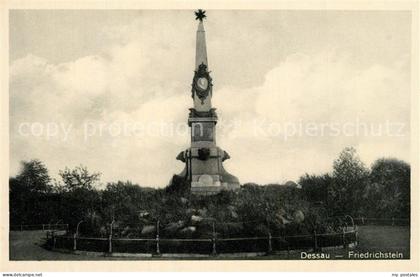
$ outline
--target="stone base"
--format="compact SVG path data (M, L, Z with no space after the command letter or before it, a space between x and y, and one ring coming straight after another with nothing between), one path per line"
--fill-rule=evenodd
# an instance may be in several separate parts
M177 157L177 159L187 164L180 175L176 175L178 179L184 180L184 187L189 187L192 194L207 195L211 195L216 194L223 190L228 190L232 191L240 188L240 184L238 178L228 173L223 166L223 161L230 158L227 152L214 145L214 143L206 142L194 142L194 146L180 153ZM173 178L170 184L170 187L176 188ZM180 191L178 185L176 191Z
M191 186L191 193L195 195L214 195L220 192L221 191L221 187L217 186L208 187L200 186Z
M171 179L167 188L171 188L171 191L188 191L195 195L213 195L218 193L224 190L227 191L235 191L240 189L240 184L236 177L229 174L225 170L223 175L211 175L213 176L207 175L195 176L195 181L189 181L186 168L180 174L174 175L172 179ZM225 180L225 182L216 181L215 183L211 181L215 179L221 180L219 179Z
M202 186L192 183L191 186L191 193L195 195L214 195L224 190L227 191L235 191L239 189L241 184L237 183L233 184L228 183L224 183L218 186Z

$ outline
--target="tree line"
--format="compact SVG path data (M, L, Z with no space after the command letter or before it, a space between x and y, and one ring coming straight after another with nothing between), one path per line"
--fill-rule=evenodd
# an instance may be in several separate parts
M306 199L314 203L318 203L324 207L330 215L339 215L346 214L354 216L358 216L378 218L410 218L410 165L404 161L393 158L382 158L378 159L368 168L360 160L354 148L345 148L334 162L332 172L320 175L314 175L306 174L299 178L299 183L302 187Z
M129 237L141 233L145 235L152 232L155 224L159 220L168 236L178 232L206 236L212 222L218 222L218 231L227 235L256 235L267 232L267 228L282 235L289 233L310 233L315 229L321 232L336 228L329 219L345 215L372 217L398 217L407 218L410 214L410 166L406 162L391 158L377 159L369 169L360 160L354 148L345 148L333 164L333 171L322 175L304 174L297 183L259 185L252 183L244 184L238 192L222 192L217 195L204 197L190 195L187 184L179 179L175 185L157 189L140 186L129 181L120 181L107 183L104 189L99 189L101 173L91 172L82 165L72 169L66 168L59 172L60 180L53 180L43 162L38 160L22 161L21 172L9 179L10 199L10 225L24 224L67 223L72 230L82 219L81 232L97 235L107 234L110 222L119 230L119 235ZM197 227L207 225L201 233Z

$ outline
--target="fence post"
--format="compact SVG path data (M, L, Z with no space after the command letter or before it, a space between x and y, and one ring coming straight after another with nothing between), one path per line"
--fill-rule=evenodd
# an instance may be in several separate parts
M364 225L364 217L362 216L361 220L362 218L362 225Z
M21 223L20 227L20 231L23 231L23 227Z
M54 232L54 230L51 235L52 235L53 243L52 249L55 249L56 245L56 238Z
M108 239L109 245L108 244L109 248L108 246L108 252L111 253L112 253L112 232L109 236L109 241Z
M314 243L314 252L317 251L318 251L318 247L317 236L316 231L315 229L313 233Z
M344 249L348 247L347 246L345 238L345 230L343 229L342 235L342 239L343 247Z
M212 241L212 255L217 255L216 248L216 236L215 227L215 223L213 221L213 229L212 236L213 234Z
M113 225L115 220L113 219L111 223L110 224L110 232L108 242L109 243L108 246L108 252L111 253L112 253L112 241L113 229Z
M355 230L355 246L359 245L358 244L358 228L356 225Z
M44 224L42 224L42 230L45 231L44 226Z
M77 236L76 232L73 236L73 250L76 251L77 249Z
M159 238L159 227L160 223L158 219L157 221L156 230L156 254L159 255L160 255L160 251Z
M392 226L394 226L394 217L392 217Z
M268 253L272 253L272 236L270 230L268 233Z

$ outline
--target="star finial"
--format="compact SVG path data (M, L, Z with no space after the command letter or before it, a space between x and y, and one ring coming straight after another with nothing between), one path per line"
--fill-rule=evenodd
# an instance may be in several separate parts
M195 11L196 20L200 20L201 23L205 17L206 19L206 17L205 13L207 12L201 9L197 9L199 10Z

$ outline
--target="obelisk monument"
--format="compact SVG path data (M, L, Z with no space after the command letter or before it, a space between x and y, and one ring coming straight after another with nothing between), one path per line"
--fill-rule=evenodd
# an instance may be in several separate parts
M208 64L205 33L203 19L206 18L205 11L199 10L195 12L196 20L199 20L196 38L196 46L195 69L192 85L192 95L194 106L190 111L188 121L191 131L191 147L179 154L177 158L186 164L184 171L178 176L183 178L191 184L191 193L208 195L217 193L223 190L235 190L239 188L239 180L234 176L226 172L223 166L222 162L230 158L227 152L216 146L216 141L215 128L218 119L215 110L212 106L211 101L213 84L208 69Z

